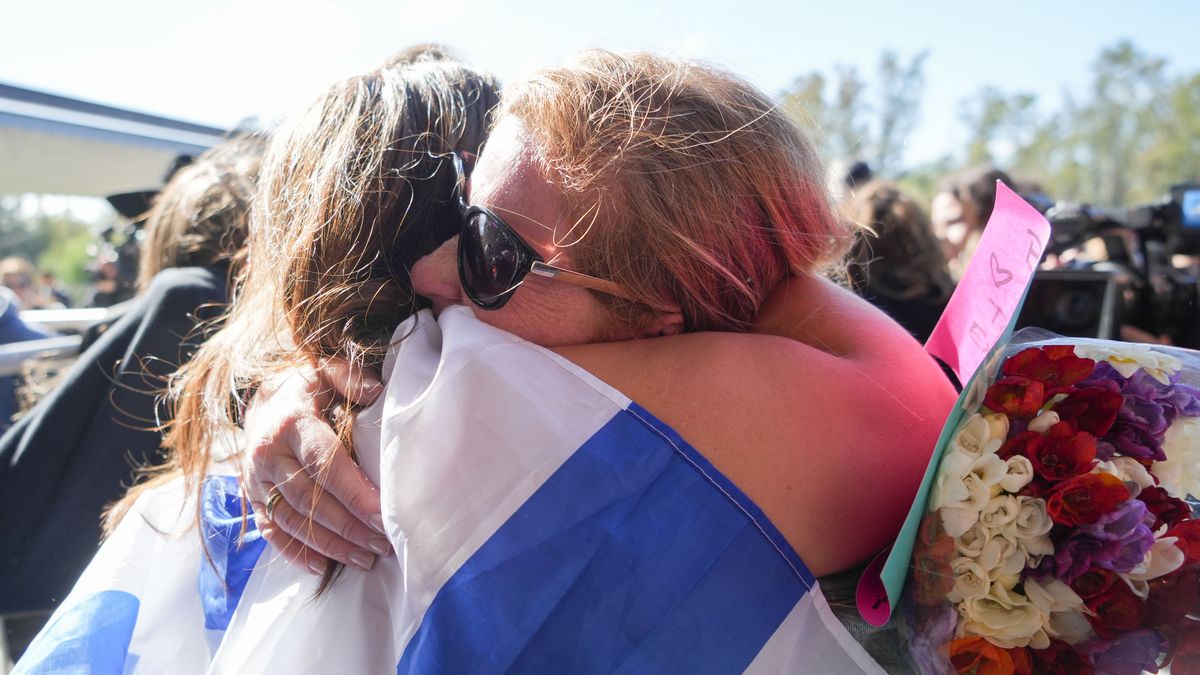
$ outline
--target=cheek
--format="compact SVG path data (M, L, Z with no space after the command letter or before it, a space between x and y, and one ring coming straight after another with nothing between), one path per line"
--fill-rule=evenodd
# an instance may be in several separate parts
M486 311L471 305L474 314L480 321L512 333L525 340L544 347L556 347L606 341L628 336L598 300L588 292L581 289L556 284L551 288L536 288L527 285L518 290L512 299L500 310Z
M456 265L457 237L445 243L433 252L417 261L410 272L415 293L430 299L441 298L459 298L461 294Z

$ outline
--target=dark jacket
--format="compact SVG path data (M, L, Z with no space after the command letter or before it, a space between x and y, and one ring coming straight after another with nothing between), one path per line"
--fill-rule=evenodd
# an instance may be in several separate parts
M156 276L146 293L81 355L62 383L0 438L0 614L51 609L62 600L99 547L101 511L105 505L119 498L134 479L133 468L160 462L160 432L152 429L165 413L158 399L167 377L192 355L203 337L196 329L198 319L218 317L226 300L226 267L166 269Z

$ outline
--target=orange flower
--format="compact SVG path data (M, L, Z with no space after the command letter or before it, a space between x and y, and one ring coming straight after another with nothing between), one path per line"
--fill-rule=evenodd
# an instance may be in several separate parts
M1032 662L1028 650L1024 648L1005 649L997 646L980 637L966 637L950 641L949 646L949 655L956 672L962 674L971 673L975 675L1032 675Z

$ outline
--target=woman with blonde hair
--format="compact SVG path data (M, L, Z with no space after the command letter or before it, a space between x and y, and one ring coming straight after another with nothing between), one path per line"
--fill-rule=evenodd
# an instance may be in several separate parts
M509 91L461 207L447 195L454 237L411 264L412 289L433 307L401 322L415 297L378 270L400 273L422 245L388 234L401 214L386 208L407 186L375 190L368 179L392 174L373 161L328 164L350 145L367 154L397 145L394 134L355 118L354 132L338 123L338 109L354 116L362 102L331 95L313 109L318 121L276 142L266 171L246 288L228 325L180 382L178 420L168 440L185 479L148 489L133 507L143 520L152 501L186 490L202 512L201 527L220 543L238 538L233 523L250 522L288 557L325 576L320 581L225 542L208 549L226 589L205 624L223 632L212 667L248 672L336 667L348 671L774 671L804 667L873 670L876 666L831 618L813 576L850 568L894 536L953 395L935 366L899 326L815 274L839 258L850 233L831 213L822 171L809 144L764 95L727 72L651 56L590 52L570 64L538 74ZM220 452L249 470L243 444L220 448L237 415L230 395L304 359L308 371L255 403L248 446L300 445L300 458L258 452L242 487L256 511L244 522L232 477L218 485L205 476ZM373 388L387 393L358 413L311 377L312 366L341 357L356 377L381 369L388 385L341 387L354 401ZM326 420L346 435L352 417L354 450L377 495L338 449ZM80 599L105 586L86 575L73 594ZM407 175L440 177L453 163L444 154L440 165ZM347 567L335 581L325 560L300 540ZM323 499L316 485L325 473L338 492ZM139 521L130 513L116 529L114 542ZM299 639L314 652L286 648Z

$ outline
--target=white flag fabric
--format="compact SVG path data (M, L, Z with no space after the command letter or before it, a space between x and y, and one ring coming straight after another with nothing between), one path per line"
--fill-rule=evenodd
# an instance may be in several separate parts
M756 506L673 430L617 391L555 354L478 321L467 308L449 308L435 321L427 311L401 325L385 366L386 394L358 417L354 443L365 470L381 487L386 534L397 552L366 572L347 569L325 594L315 595L318 579L276 557L255 532L252 514L241 542L242 512L236 479L217 470L205 480L199 505L185 502L181 480L142 497L22 659L16 672L177 673L453 673L542 672L833 673L882 672L833 615L803 562ZM199 507L203 541L193 525Z

